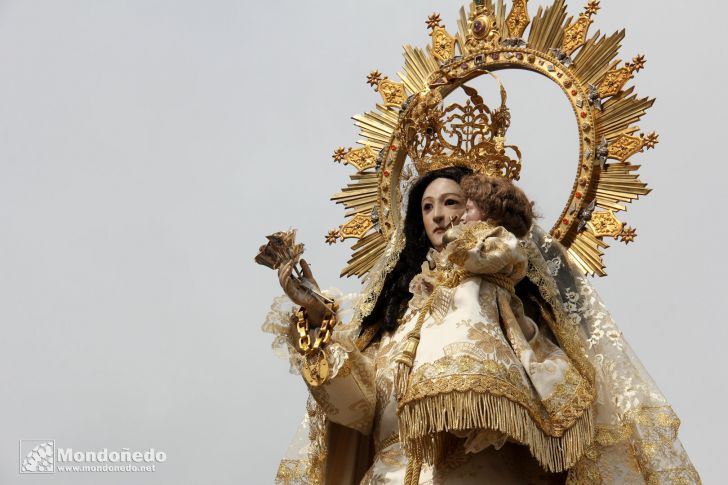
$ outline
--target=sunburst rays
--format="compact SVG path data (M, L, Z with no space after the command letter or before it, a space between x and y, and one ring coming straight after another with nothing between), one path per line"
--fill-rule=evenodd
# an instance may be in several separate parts
M594 125L588 137L591 148L586 150L592 161L579 159L579 164L594 163L588 177L578 176L576 181L564 181L564 188L575 187L567 205L570 226L579 230L551 230L565 244L572 258L587 274L606 275L603 259L604 252L609 246L589 222L593 212L602 216L625 211L629 203L649 193L650 189L639 178L639 166L630 162L631 156L653 145L653 137L642 143L634 134L641 129L637 125L655 100L637 96L630 84L635 65L628 63L620 68L619 52L625 35L624 29L605 36L599 31L587 36L590 23L582 19L583 28L567 47L566 30L573 32L578 21L568 14L565 0L555 0L549 7L539 7L532 17L528 17L527 0L517 0L510 9L504 0L485 0L482 8L472 4L460 9L455 37L460 57L449 60L474 59L476 55L486 56L512 48L512 52L525 58L535 54L547 59L559 58L565 73L583 89L592 88L578 105L590 110ZM387 199L392 196L389 185L399 183L399 173L388 173L383 163L397 139L401 108L386 101L371 111L352 117L360 132L359 144L378 154L377 166L348 164L364 168L351 175L351 182L331 199L345 207L345 215L350 221L328 235L351 233L350 222L366 219L365 229L353 246L352 256L341 276L366 275L382 254L393 231L383 230L382 221L389 220L381 211L398 210L399 201ZM396 85L409 96L426 92L438 81L446 63L436 60L430 45L423 48L404 45L404 65ZM473 36L472 19L486 11L500 36L499 45L486 47L480 53L464 47ZM626 140L633 145L608 156L598 151L620 140ZM634 229L629 228L620 238L626 242L634 239ZM511 39L511 28L520 34L522 41ZM494 68L525 68L531 66L505 65ZM609 97L603 93L617 93ZM453 84L448 77L444 82Z

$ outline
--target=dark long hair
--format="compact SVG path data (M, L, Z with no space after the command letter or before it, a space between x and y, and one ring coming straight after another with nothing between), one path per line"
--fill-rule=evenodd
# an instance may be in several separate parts
M463 177L473 172L467 167L449 167L429 172L416 181L409 194L404 226L405 245L395 266L385 279L384 283L372 312L364 318L362 328L379 323L384 331L391 331L397 328L399 319L404 315L408 303L412 296L409 290L410 282L419 272L429 250L432 246L425 231L421 208L421 202L424 192L431 182L439 178L446 178L459 183Z

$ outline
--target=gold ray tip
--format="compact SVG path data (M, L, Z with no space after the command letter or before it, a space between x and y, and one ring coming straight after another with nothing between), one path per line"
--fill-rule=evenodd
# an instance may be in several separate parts
M430 30L434 30L435 28L439 27L441 22L441 18L439 13L433 13L433 14L429 16L426 22L427 25Z
M599 0L594 0L589 2L587 6L585 7L585 11L586 15L591 16L597 13L597 11L601 8L599 4L600 4Z
M625 242L623 243L628 244L634 241L637 236L637 232L636 229L629 226L625 226L619 236L620 241Z
M343 147L338 147L334 152L332 156L335 162L341 162L345 157L347 153L347 150Z
M367 76L367 82L370 86L375 87L376 91L376 87L382 79L382 74L377 70L372 70Z
M654 131L646 135L642 134L643 142L643 146L647 149L653 149L659 142L659 135Z
M325 236L325 240L326 244L331 245L335 244L336 243L338 239L340 234L338 229L333 229L335 230L330 230Z
M634 72L638 72L645 67L646 63L646 59L644 55L639 55L632 59L632 63L626 63L625 65L630 71Z

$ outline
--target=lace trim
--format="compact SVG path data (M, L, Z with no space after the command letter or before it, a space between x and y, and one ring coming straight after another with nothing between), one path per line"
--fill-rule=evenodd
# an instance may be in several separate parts
M290 365L289 372L293 374L300 375L305 362L303 357L298 350L298 339L293 318L293 312L298 308L285 294L274 299L262 327L263 331L275 336L271 346L278 357L288 360ZM323 290L325 295L335 300L340 308L338 315L338 322L333 330L332 341L323 350L330 367L330 378L336 377L340 371L346 372L346 363L349 353L356 347L359 328L352 322L347 323L351 315L353 301L357 296L353 294L345 294L335 289Z
M599 485L612 482L603 476L602 469L607 470L619 465L614 463L609 463L606 457L610 448L621 445L625 446L632 460L637 460L639 474L647 485L674 484L702 484L699 475L681 448L677 439L679 420L669 405L668 406L644 407L629 413L622 424L618 425L597 426L594 443L587 450L584 455L570 471L567 480L567 485ZM669 464L669 468L659 468L657 464L662 462L655 457L671 457L662 463ZM606 459L608 463L601 463Z
M567 316L556 284L548 269L548 265L533 241L524 241L523 244L528 253L529 264L527 278L538 287L541 297L548 303L550 308L545 308L538 302L542 314L563 349L583 376L594 386L595 382L595 371L587 356L585 349L577 335L578 328Z
M363 319L371 313L381 292L384 282L388 274L393 270L399 259L400 254L405 245L405 237L400 227L392 236L381 258L369 272L366 277L366 284L359 300L354 307L355 312L351 323L357 326L361 326Z
M307 460L297 460L285 459L280 462L275 479L275 485L291 485L301 483L307 472L308 464Z
M681 422L670 406L659 406L657 407L644 407L638 411L628 414L627 419L633 427L633 433L636 438L635 454L647 484L677 483L682 484L700 483L700 478L677 441L678 430ZM657 457L670 457L667 463ZM669 463L669 468L663 468L659 465Z
M570 468L567 478L566 485L601 485L605 482L599 466L599 460L604 449L611 446L626 442L631 436L631 429L625 425L618 426L614 425L598 425L596 429L594 441L574 467Z

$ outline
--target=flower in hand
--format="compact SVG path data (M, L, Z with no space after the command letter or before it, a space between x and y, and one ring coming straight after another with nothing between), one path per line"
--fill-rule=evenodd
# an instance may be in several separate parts
M285 232L277 232L266 237L269 242L265 245L261 246L258 254L255 258L255 262L273 269L278 269L284 264L289 261L296 261L302 255L304 248L304 244L295 244L295 229Z

